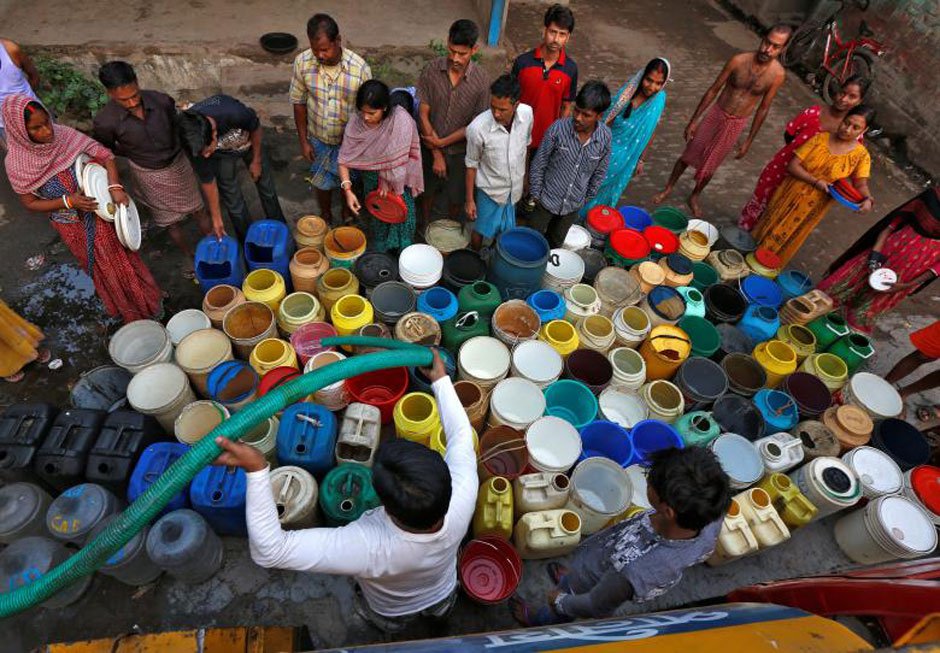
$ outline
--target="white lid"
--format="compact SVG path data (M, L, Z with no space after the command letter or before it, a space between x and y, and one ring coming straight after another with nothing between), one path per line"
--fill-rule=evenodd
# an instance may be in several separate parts
M647 496L647 492L646 469L640 465L634 464L625 468L625 472L630 480L632 488L632 495L631 504L641 508L648 509L652 508Z
M879 495L899 493L903 485L903 474L896 462L885 453L872 447L863 446L857 448L846 454L844 459L855 471L861 484Z
M499 417L505 421L521 424L530 424L544 414L546 406L546 401L541 389L534 383L527 379L519 377L511 377L502 380L494 386L491 399L491 410L498 413Z
M869 285L875 290L883 292L889 290L898 279L897 273L888 268L879 268L871 273L868 280Z
M476 336L464 342L458 353L459 364L466 372L477 378L486 380L500 377L505 374L509 367L511 355L506 345L497 339L489 336Z
M852 376L849 382L852 395L858 403L879 416L888 417L897 417L903 412L903 401L894 386L877 375L866 372L858 372Z
M575 427L565 420L554 416L544 416L533 422L526 431L526 446L530 457L536 462L554 469L566 470L575 464L582 451L580 435Z
M878 508L878 517L887 534L904 548L923 554L933 551L937 544L938 538L936 528L924 510L905 497L899 496L889 496L883 498Z
M512 352L512 361L520 375L537 383L542 382L551 382L559 377L563 369L563 360L560 354L546 342L535 340L528 340L519 343Z

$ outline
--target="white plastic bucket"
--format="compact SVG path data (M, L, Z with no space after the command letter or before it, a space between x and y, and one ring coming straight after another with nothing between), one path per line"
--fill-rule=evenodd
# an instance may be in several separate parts
M879 420L899 417L903 411L903 401L894 386L882 378L868 372L860 372L851 376L848 382L842 389L844 403L856 405L866 411L873 420Z
M843 517L837 521L834 530L836 542L845 554L854 561L863 564L873 564L899 559L912 559L926 555L935 549L938 541L936 528L923 508L904 496L889 495L876 498L863 508Z
M254 427L249 431L242 435L240 441L258 449L273 466L277 466L276 451L276 444L277 434L279 427L279 421L277 417L273 416Z
M823 456L814 459L788 475L790 479L817 509L814 521L856 504L862 496L859 482L854 471L838 458Z
M639 390L639 394L646 404L648 408L650 418L660 420L670 424L676 421L685 411L685 403L684 398L679 388L670 382L660 379L643 385Z
M198 400L187 405L181 410L174 423L174 433L178 441L184 444L191 445L195 444L230 416L229 411L219 403L209 400Z
M565 250L576 251L590 247L591 242L591 236L587 229L579 225L573 224L569 228L562 246Z
M508 374L511 362L511 355L509 349L498 339L487 336L476 336L469 339L462 344L458 352L458 368L459 378L476 382L483 390L487 392Z
M599 395L599 410L603 419L614 422L627 429L631 428L637 423L649 417L649 411L647 405L637 392L614 387L608 387Z
M691 219L688 223L687 231L697 231L702 233L707 237L709 247L713 247L717 241L720 234L718 228L706 221L699 219Z
M709 443L708 447L714 453L723 469L728 476L733 489L744 489L757 482L764 475L764 464L760 453L753 443L740 435L732 433L725 433Z
M208 328L192 332L184 338L176 349L175 357L177 365L188 375L195 390L203 397L210 397L206 383L208 375L215 366L222 362L233 359L232 343L225 333L216 329Z
M173 355L173 346L169 333L160 323L152 320L136 320L121 327L111 338L109 344L109 355L116 364L134 374L153 364L171 362Z
M182 340L191 333L198 330L212 328L212 324L210 318L202 311L198 309L186 309L175 314L166 324L166 329L174 346L179 345Z
M601 529L612 519L624 511L631 501L633 492L629 478L624 470L614 461L600 457L590 457L578 463L571 476L571 488L566 508L579 514L582 520L582 534L591 534Z
M635 464L627 467L625 471L631 483L632 495L630 503L632 505L647 510L652 508L648 498L646 477L647 469L639 464Z
M898 464L889 456L881 450L868 446L861 446L846 452L840 459L853 470L858 477L863 495L871 500L880 496L899 493L903 489L904 477Z
M552 249L549 255L547 266L542 278L542 288L551 289L560 293L581 281L585 270L584 260L573 251L566 249Z
M322 405L333 411L343 410L350 403L350 397L344 379L318 390L312 397L314 402ZM334 351L321 351L310 358L304 368L304 372L308 373L330 364L346 359L344 354Z
M634 349L627 347L618 347L608 352L608 357L613 369L613 376L610 386L628 390L637 390L646 382L646 364L644 358Z
M541 388L531 381L518 377L511 377L502 380L497 383L492 391L490 403L490 421L492 426L503 424L522 431L541 417L545 413L546 401Z
M540 340L530 340L521 342L514 347L511 356L511 375L527 379L543 389L560 377L563 370L564 361L559 353L549 344Z
M187 376L177 365L170 363L157 363L146 368L133 377L127 389L127 396L131 407L141 413L155 417L168 435L174 433L174 424L177 417L184 407L196 400Z
M531 424L526 431L525 439L530 465L539 471L565 473L576 463L582 452L582 442L577 429L565 420L552 416L546 416L538 419Z
M651 324L648 314L637 306L627 306L618 309L614 312L613 319L617 344L635 349L648 337L651 329Z

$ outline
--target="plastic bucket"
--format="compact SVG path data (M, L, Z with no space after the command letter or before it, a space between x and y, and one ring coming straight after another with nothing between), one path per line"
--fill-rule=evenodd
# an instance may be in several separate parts
M479 432L482 431L488 410L489 397L481 388L477 383L467 380L461 380L454 383L454 389L475 431Z
M614 343L616 335L613 323L610 319L602 315L594 315L586 317L579 325L578 328L580 344L582 348L591 349L606 354Z
M813 286L811 279L805 274L796 270L791 269L781 272L776 278L776 282L782 292L784 301L798 297L803 295L811 290Z
M617 310L614 314L613 319L614 328L616 333L616 341L623 346L636 349L647 338L652 327L649 316L640 308L636 306L627 306Z
M745 438L735 433L725 433L711 442L709 447L718 459L722 468L728 476L732 489L744 489L757 482L764 475L764 464L757 447Z
M798 363L802 363L805 359L815 353L816 347L816 338L812 331L801 325L795 324L788 324L780 327L777 332L777 339L787 343L792 347L797 356Z
M581 281L584 271L584 261L575 252L561 248L551 250L546 268L542 281L542 287L560 291Z
M710 358L717 352L721 345L721 337L715 326L705 318L694 316L684 316L677 325L689 338L691 342L691 355Z
M636 462L631 434L616 422L597 420L585 426L580 429L581 445L581 460L592 457L603 457L618 463L621 467L625 467Z
M396 322L394 332L395 338L402 341L427 346L436 346L440 344L443 336L441 325L430 316L420 312L413 312L405 315Z
M188 376L196 392L203 397L209 397L207 378L212 369L219 364L233 358L232 344L226 334L216 329L207 328L192 332L181 341L175 352L176 363Z
M681 365L676 373L674 381L682 393L685 400L685 411L704 410L711 406L716 400L728 390L728 379L722 367L707 358L699 357L693 357L688 359Z
M898 464L902 472L927 463L930 456L930 446L924 435L912 425L902 420L894 418L888 418L876 424L871 439L870 444L888 454Z
M177 313L167 322L166 329L174 346L178 346L183 339L191 333L198 330L212 328L212 323L207 315L202 311L198 309L186 309Z
M418 296L416 306L418 311L428 314L435 318L438 322L443 322L455 316L458 309L457 299L455 295L447 289L440 287L433 287L424 291Z
M848 377L848 369L843 360L830 353L812 354L804 360L800 369L819 378L831 392L837 392L846 384Z
M164 363L172 360L173 352L173 345L169 334L161 324L152 320L136 320L121 327L111 338L109 342L109 355L116 364L132 373L136 374L148 366L157 363Z
M353 271L360 283L364 294L367 298L371 297L372 290L381 283L398 279L398 266L396 258L386 252L368 251L357 259Z
M609 266L606 258L602 252L594 249L583 249L576 252L585 264L585 271L581 282L590 284L593 283L600 271Z
M541 388L533 382L523 378L511 377L503 380L496 384L491 394L490 401L490 424L494 426L502 424L521 430L525 429L543 415L545 410L545 399Z
M293 332L305 324L324 320L325 312L317 298L308 292L295 292L286 296L279 306L277 317L278 326L282 334L289 338Z
M351 270L344 268L331 268L317 279L317 289L316 293L323 307L325 313L329 312L337 300L344 296L358 293L360 283Z
M440 423L440 418L435 399L431 395L420 392L413 392L403 396L394 406L393 415L393 420L398 437L421 443L428 447L431 435Z
M312 247L321 248L326 234L328 230L328 226L325 220L319 216L313 215L305 215L298 219L294 236L295 241L298 247Z
M556 319L563 319L566 308L563 296L555 290L543 289L532 294L526 301L535 311L538 315L541 322L544 323Z
M511 365L512 375L527 379L542 388L553 382L559 378L564 368L564 362L560 354L548 343L539 340L531 341L520 342L513 350L511 356Z
M644 261L632 267L630 273L635 279L639 285L642 293L650 293L654 288L663 284L666 277L665 271L656 263L652 261Z
M187 376L177 365L169 363L158 363L143 370L132 379L127 390L128 401L133 409L156 418L167 434L173 433L175 420L184 407L196 400Z
M310 358L323 351L334 351L334 347L321 345L321 339L336 336L337 332L334 326L325 322L311 322L301 326L290 335L290 342L296 353L302 366L306 365Z
M539 338L551 346L563 357L570 355L579 345L579 338L577 330L572 324L565 320L552 320L546 324L540 329Z
M345 383L352 401L377 407L380 411L382 424L388 424L392 422L395 405L404 395L408 388L409 380L407 368L401 367L364 373L347 379Z
M629 266L646 259L650 253L650 245L640 232L631 228L619 229L611 233L608 242L608 257L621 266Z
M211 398L224 406L231 412L235 412L254 400L260 382L260 378L256 371L247 363L243 361L225 361L212 369L207 378L207 387Z
M677 235L685 231L688 227L689 220L687 216L678 209L671 207L659 207L651 214L652 224L664 227Z
M898 559L911 559L923 556L933 551L937 545L937 531L924 509L906 497L898 496L885 496L874 500L863 508L841 518L835 523L834 534L838 546L852 560L861 564L871 564L892 561Z
M525 436L523 431L504 425L499 425L484 432L480 439L480 456L481 478L499 476L511 481L523 473L529 463L529 459Z
M723 432L727 432L739 434L753 442L761 437L764 431L764 419L760 411L750 400L735 394L726 394L718 399L713 406L712 413L713 418L719 425Z
M609 387L603 391L598 399L600 416L604 419L618 424L626 429L630 429L636 424L649 417L649 408L637 392L624 390L613 387Z
M856 405L866 411L874 420L900 417L904 409L903 401L894 386L882 378L870 373L862 372L853 375L844 387L842 392L844 403Z
M276 271L265 268L259 268L248 273L243 283L242 290L247 300L261 302L267 305L276 313L280 303L286 294L286 285L282 276Z
M703 293L706 306L706 318L713 323L736 323L741 319L747 307L747 299L735 288L725 284L715 284L706 288Z
M565 361L565 377L581 382L596 395L609 385L613 377L613 368L611 363L604 354L590 349L581 349L572 353Z
M623 389L635 390L641 387L646 381L646 364L644 359L636 350L626 347L621 347L611 350L607 355L613 369L613 378L610 385Z
M505 302L496 309L492 317L492 326L493 334L508 347L512 347L520 342L533 339L537 336L540 325L540 318L533 308L523 300L517 299Z
M719 283L719 276L717 271L710 265L701 261L697 261L692 264L693 272L693 278L691 286L703 293L710 286Z
M209 318L213 328L221 329L223 319L226 313L234 307L247 301L241 289L231 285L221 284L208 289L202 301L202 310Z
M760 343L756 346L752 355L757 362L764 368L767 376L767 387L773 388L779 385L786 376L796 371L797 361L795 352L790 345L775 339Z
M225 316L223 320L223 330L225 334L231 341L236 355L243 360L248 360L256 344L267 338L271 338L277 336L277 330L274 311L264 303L251 301L240 304L231 309Z
M815 419L824 413L832 404L832 396L825 384L817 377L804 372L798 372L790 375L782 382L781 389L793 398L799 411L800 419Z
M394 325L402 316L415 310L417 297L413 289L405 283L394 281L381 283L373 289L371 299L376 318L387 325Z
M342 410L349 404L349 394L346 388L345 381L340 380L319 390L313 394L313 401L333 411ZM310 358L304 368L305 374L345 359L346 355L336 351L321 351Z
M650 335L640 346L639 352L646 362L647 379L651 380L671 378L679 367L688 357L691 352L691 341L687 335L682 329L669 325L656 326L651 330Z
M769 433L788 431L797 425L799 418L798 409L793 399L783 391L763 389L754 394L753 402L760 412L765 422L765 431Z
M543 235L532 229L521 227L517 227L504 232L497 237L495 248L489 263L487 279L498 288L504 300L511 299L523 299L539 289L546 267L550 249L547 241Z
M132 376L126 369L113 365L103 365L82 373L70 392L70 402L73 407L97 410L104 410L110 412L124 406L126 402L126 390Z
M845 453L841 458L843 462L851 468L858 478L861 486L863 496L872 499L877 497L901 492L904 487L904 475L895 461L883 451L867 446L859 446Z
M674 288L666 286L656 286L648 293L641 305L643 309L647 314L654 329L658 326L674 324L685 315L686 303L682 295Z
M324 251L330 261L332 267L351 268L365 250L367 242L365 235L360 229L348 226L342 226L330 230L325 236L323 242Z
M294 291L315 292L317 279L329 268L329 262L324 254L318 249L311 247L304 247L297 250L293 255L289 264L289 270Z
M721 342L718 351L713 355L713 359L720 363L727 355L734 353L740 353L748 355L753 351L755 345L749 336L736 326L728 323L720 323L714 326L718 332Z
M730 353L721 360L721 366L728 378L729 390L744 397L751 397L759 390L766 385L766 373L763 367L750 355L741 353Z
M358 295L346 295L338 300L331 309L331 321L340 336L355 334L362 326L372 323L374 315L373 307L369 301ZM343 346L348 351L352 351L352 346Z
M190 403L183 408L174 423L174 433L178 441L184 444L191 445L195 444L230 416L229 411L219 403L209 400L201 400Z
M458 564L461 587L473 601L486 605L498 604L513 595L520 584L523 568L521 559L513 546L506 540L496 536L485 536L471 540L463 549Z
M684 448L684 443L679 433L671 425L656 419L648 419L636 424L631 431L635 453L636 462L646 465L650 464L652 454L658 451L671 448Z
M650 214L643 208L635 206L623 206L618 208L620 214L626 227L639 231L641 231L653 224Z
M783 294L776 282L763 276L753 274L740 280L740 289L742 294L749 303L771 308L778 309L783 302Z
M296 353L287 341L277 338L271 338L261 341L253 350L249 360L253 368L262 376L269 371L278 367L289 367L298 368Z
M565 507L577 513L582 519L582 535L589 535L603 528L608 522L626 509L630 502L633 492L631 482L624 469L614 461L601 457L591 457L579 462L572 474L568 501Z
M552 416L544 416L533 422L526 430L525 438L530 466L541 472L566 473L575 465L582 453L582 437L574 427L563 419Z
M644 385L640 390L640 395L647 404L650 418L659 420L664 422L671 423L678 419L684 412L684 398L678 387L668 381L662 380L656 380Z
M550 384L544 391L546 402L546 414L559 417L566 420L576 428L580 428L594 419L597 413L598 407L597 398L590 388L578 381L563 379Z
M511 364L511 354L507 347L501 342L495 338L484 336L477 336L465 341L458 352L458 370L459 378L474 381L479 384L484 391L488 391L507 375Z
M601 304L599 313L611 319L617 310L627 306L636 305L642 298L642 291L636 278L628 271L617 267L609 266L600 271L595 278L593 285Z

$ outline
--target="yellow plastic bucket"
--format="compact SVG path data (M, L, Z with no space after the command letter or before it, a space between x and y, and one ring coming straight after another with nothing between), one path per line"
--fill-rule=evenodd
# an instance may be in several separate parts
M268 338L258 343L253 349L249 358L250 365L262 376L268 371L275 368L284 366L298 368L296 353L290 343L278 338Z
M808 356L803 362L800 369L819 378L832 393L837 392L848 382L848 368L844 360L831 353L820 353Z
M798 364L803 362L807 358L816 352L816 338L814 333L806 327L798 324L787 324L781 326L777 332L777 339L787 343L792 347L797 356Z
M331 320L339 335L354 335L364 326L373 322L374 311L370 302L363 297L353 294L342 296L331 308ZM343 346L346 351L353 351L351 346Z
M560 319L548 321L540 330L538 338L549 344L560 354L565 358L579 347L580 341L577 330L570 322Z
M295 292L286 296L279 306L277 317L278 328L284 336L288 337L302 325L312 322L323 322L325 312L318 299L308 292Z
M242 289L247 300L260 302L269 306L276 314L280 304L286 294L286 286L283 278L278 272L268 269L258 269L249 273L245 278Z
M784 378L795 371L797 367L797 356L792 347L783 341L773 339L757 345L753 351L753 357L765 370L767 378L766 387L774 388L780 384Z
M343 296L358 293L359 287L358 279L349 269L341 268L333 268L321 275L316 281L317 295L325 311L331 311L333 305Z
M393 413L393 419L398 437L408 439L429 446L431 437L440 425L440 419L436 402L432 395L421 392L413 392L405 395L396 403Z
M431 449L437 452L442 456L446 455L447 441L444 431L443 425L440 425L431 436L429 445ZM474 450L478 457L480 452L479 438L475 427L472 431L472 437Z
M691 355L691 338L681 329L672 325L658 325L651 330L649 337L639 346L639 352L646 363L647 373L646 377L648 381L672 378L679 366Z

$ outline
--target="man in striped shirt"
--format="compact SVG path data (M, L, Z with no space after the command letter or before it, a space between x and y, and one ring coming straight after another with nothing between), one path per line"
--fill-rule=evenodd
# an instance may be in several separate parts
M611 150L612 133L601 119L611 102L609 89L603 82L589 81L580 90L576 98L573 116L555 121L546 132L533 160L530 171L530 194L537 204L530 218L531 226L546 236L552 248L560 247L583 205L595 196L607 172Z

